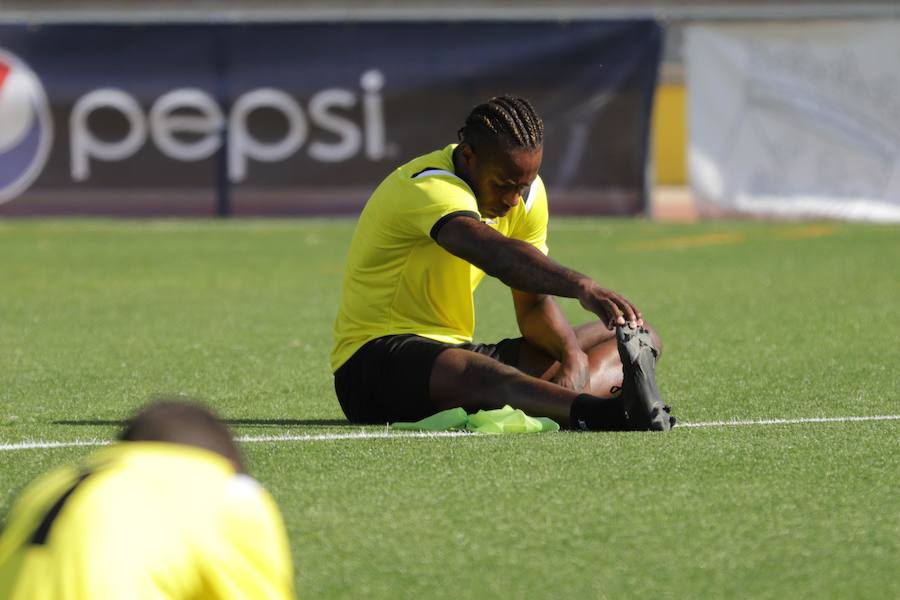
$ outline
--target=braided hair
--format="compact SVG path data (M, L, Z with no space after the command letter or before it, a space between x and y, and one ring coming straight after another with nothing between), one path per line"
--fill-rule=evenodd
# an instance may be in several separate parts
M527 99L508 95L494 97L473 108L466 120L464 126L458 130L458 137L461 142L468 143L473 149L488 146L497 147L507 150L515 148L534 149L541 147L543 142L543 122Z

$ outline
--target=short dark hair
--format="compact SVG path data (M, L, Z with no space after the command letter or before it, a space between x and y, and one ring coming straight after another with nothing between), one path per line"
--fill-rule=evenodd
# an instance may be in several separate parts
M153 400L129 419L119 437L123 441L155 441L177 443L210 450L232 461L239 470L243 471L243 462L230 430L210 409L195 401L176 398L158 398Z
M530 102L525 98L508 95L493 97L488 101L474 107L466 119L464 126L458 130L458 137L461 142L467 143L476 150L486 145L507 150L515 148L534 149L541 147L543 143L543 122Z

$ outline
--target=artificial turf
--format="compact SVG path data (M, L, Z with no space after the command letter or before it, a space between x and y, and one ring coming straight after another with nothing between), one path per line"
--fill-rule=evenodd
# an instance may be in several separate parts
M297 589L301 597L655 597L773 597L900 598L900 508L895 497L900 474L900 421L677 428L670 434L559 434L257 443L244 446L251 470L272 492L284 512L295 556ZM240 435L336 433L360 430L345 424L334 396L327 360L344 256L354 223L343 220L263 221L125 221L34 220L0 222L0 442L110 438L128 413L155 393L184 394L209 401ZM900 415L900 227L827 223L718 222L684 225L625 220L553 219L549 241L552 256L632 298L660 333L666 346L657 376L665 398L684 423L783 418ZM21 487L44 470L88 453L90 447L0 451L0 517ZM497 282L487 280L477 294L477 339L490 341L516 334L509 293ZM562 304L574 323L590 318L571 300Z

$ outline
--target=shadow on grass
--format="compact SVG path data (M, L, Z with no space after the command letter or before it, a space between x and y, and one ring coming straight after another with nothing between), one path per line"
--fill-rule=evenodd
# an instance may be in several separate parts
M348 421L337 419L222 419L228 426L249 426L272 427L297 426L338 427L346 427L352 425ZM55 425L96 426L124 426L127 421L121 420L88 419L90 420L57 420L50 422Z

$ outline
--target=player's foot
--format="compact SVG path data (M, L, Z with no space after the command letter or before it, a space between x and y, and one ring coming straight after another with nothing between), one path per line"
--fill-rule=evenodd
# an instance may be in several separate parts
M662 402L655 380L655 368L658 351L653 345L652 339L648 331L642 327L634 328L627 325L617 327L616 334L618 351L623 365L623 377L622 394L630 420L638 430L669 431L674 425L676 420L671 414L671 408Z

